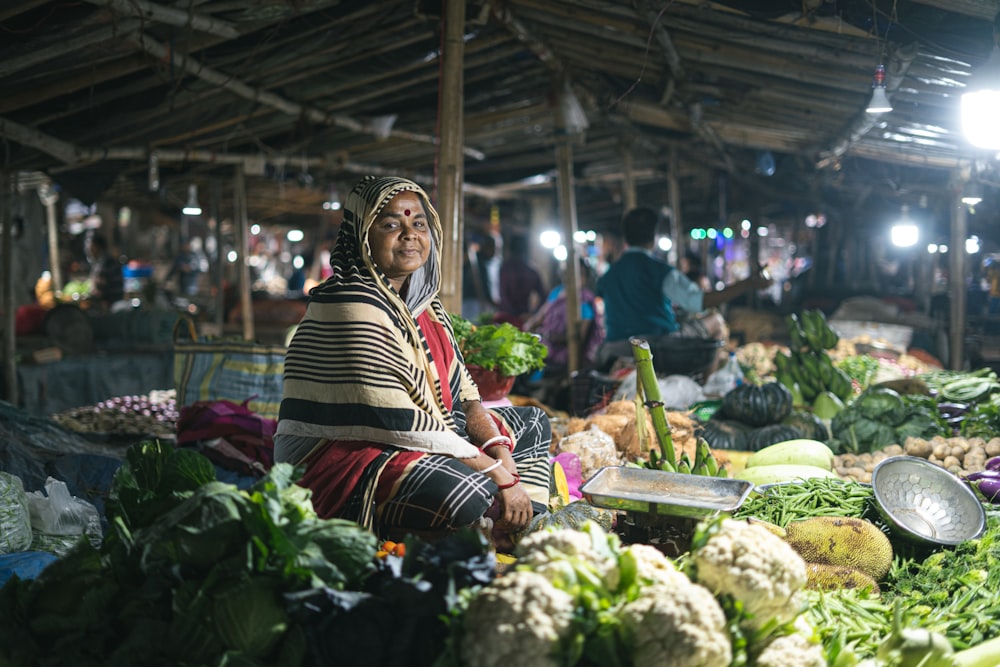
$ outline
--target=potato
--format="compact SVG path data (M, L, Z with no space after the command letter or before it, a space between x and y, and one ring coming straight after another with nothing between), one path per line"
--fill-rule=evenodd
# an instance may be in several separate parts
M894 444L888 446L882 450L887 456L895 456L904 454L904 448L898 444Z
M987 442L985 447L986 453L989 457L997 456L1000 455L1000 437L994 438Z
M853 467L845 470L847 476L858 481L868 473L869 478L870 480L870 473L862 468L857 467Z
M950 454L951 449L949 445L944 442L940 442L942 443L935 444L932 450L932 456L938 460L942 460Z
M921 438L911 437L907 437L903 450L908 455L927 459L933 451L933 445L928 441Z
M953 446L950 451L950 456L960 461L964 458L967 450L961 446Z
M961 460L957 457L953 455L949 455L943 459L942 464L943 467L950 470L953 468L961 468Z

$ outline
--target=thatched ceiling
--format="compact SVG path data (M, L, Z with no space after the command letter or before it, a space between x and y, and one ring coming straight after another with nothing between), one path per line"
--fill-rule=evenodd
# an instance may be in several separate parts
M623 179L629 162L641 204L665 204L670 154L676 155L685 221L717 222L720 211L792 220L822 209L833 219L861 220L881 209L926 205L946 226L952 188L959 171L975 165L979 178L1000 185L994 157L973 150L958 131L958 95L990 51L997 0L619 0L468 0L464 74L465 178L470 196L508 200L537 192L553 192L560 92L570 89L586 117L586 128L572 139L581 226L611 225L621 213ZM0 8L0 168L47 171L67 190L83 199L149 200L177 210L193 180L227 204L234 164L242 163L250 177L250 216L259 220L321 220L323 200L369 171L401 173L435 187L442 35L441 0L7 0ZM892 112L875 117L864 114L874 68L881 58L887 66ZM990 191L972 225L996 227ZM160 189L149 192L149 152L159 154Z

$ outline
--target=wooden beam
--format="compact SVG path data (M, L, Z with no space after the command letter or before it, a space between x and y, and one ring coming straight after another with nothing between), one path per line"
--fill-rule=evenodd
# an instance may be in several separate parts
M84 71L70 77L39 86L34 86L21 92L0 97L0 114L17 110L86 88L91 88L107 81L125 76L148 66L148 60L139 54L112 62L100 67ZM65 110L58 114L47 116L46 121L74 112ZM117 89L109 95L108 99L112 99L118 94ZM36 117L35 122L41 122ZM153 84L159 83L153 80Z
M132 19L117 22L113 25L107 25L74 38L62 40L48 47L29 52L20 56L0 61L0 77L5 77L15 73L71 53L85 50L90 46L117 38L121 38L137 31L142 27L142 21Z
M992 22L997 13L1000 8L1000 4L995 0L913 0L914 3L933 7L947 11L970 16Z
M130 35L130 40L135 46L157 58L163 59L170 55L174 65L183 69L192 75L222 88L238 96L276 109L289 116L306 118L312 122L333 125L361 134L377 134L370 122L361 122L345 114L327 112L314 107L307 106L258 87L254 87L241 80L223 72L208 67L196 60L183 54L173 52L164 45L154 40L150 36L143 34L137 37ZM392 128L388 135L422 143L437 144L437 137L429 135ZM485 156L479 151L465 147L463 153L481 161Z
M48 3L51 0L26 0L23 2L17 3L16 6L3 8L0 8L0 21L25 13L31 10Z
M139 18L146 22L153 21L177 27L191 28L198 31L212 34L227 40L237 39L241 34L233 24L216 18L209 15L167 7L145 0L84 0L92 4L109 8L115 12Z

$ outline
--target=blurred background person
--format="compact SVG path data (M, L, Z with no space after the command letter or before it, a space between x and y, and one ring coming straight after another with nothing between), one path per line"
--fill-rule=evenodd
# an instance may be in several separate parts
M95 234L90 241L91 270L90 277L90 295L91 305L103 311L110 311L113 304L120 301L124 298L124 278L121 259L111 251L107 238L101 234Z
M200 276L207 268L207 258L201 250L201 239L196 237L189 240L184 240L171 268L166 277L168 281L172 278L176 278L177 290L181 296L193 296L198 294Z
M492 315L498 306L493 297L493 281L489 267L496 254L496 242L492 235L485 235L479 243L474 242L467 244L463 267L462 315L464 319L477 323L483 315Z
M546 296L546 289L540 273L529 261L529 247L528 238L523 235L515 235L508 241L506 258L500 266L499 281L499 311L495 317L496 321L507 321L521 328L525 321L543 302Z

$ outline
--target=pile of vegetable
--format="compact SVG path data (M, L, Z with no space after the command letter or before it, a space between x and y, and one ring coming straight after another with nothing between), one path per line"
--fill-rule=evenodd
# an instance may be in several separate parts
M91 406L83 406L52 415L52 420L67 429L79 433L126 434L156 437L166 437L175 435L178 413L174 389L162 391L152 391L148 394L112 397Z
M918 395L903 395L887 387L875 386L866 390L856 397L832 419L830 447L836 452L862 453L875 451L891 445L905 442L908 437L931 438L938 435L950 435L952 429L941 416L934 398Z
M449 651L440 666L500 667L514 662L536 666L632 665L636 667L668 667L782 665L817 667L827 665L822 648L802 613L801 592L806 580L805 564L787 543L761 526L726 519L702 524L696 532L689 556L678 565L650 545L622 545L618 538L590 522L577 530L566 529L537 532L525 538L518 546L515 568L480 590L468 592L464 607L453 620Z
M246 491L216 480L213 464L201 454L152 441L131 446L114 478L107 507L109 529L98 551L85 539L31 580L11 579L0 591L0 626L18 631L0 633L0 664L18 667L198 666L333 665L357 667L405 662L415 667L431 667L444 650L448 630L443 619L455 608L457 591L485 586L496 576L496 559L480 531L466 528L433 543L413 538L404 543L378 542L373 534L352 521L317 518L306 489L291 482L301 472L281 463Z
M1000 618L995 611L1000 605L997 576L1000 556L1000 515L988 512L988 528L980 539L967 541L951 549L928 553L905 542L892 540L893 552L889 567L873 578L880 584L874 589L852 584L838 587L806 584L807 616L822 638L830 665L853 665L863 658L865 667L900 667L912 665L940 665L944 667L997 666L1000 662ZM830 479L809 479L768 488L766 493L752 496L733 516L770 523L783 528L811 522L856 521L872 515L872 491L870 486ZM822 554L866 554L869 562L887 563L879 554L885 550L854 541L848 548L831 548L836 539L820 536L811 541L823 545ZM905 645L907 656L892 653ZM862 533L844 533L853 540ZM920 662L930 656L939 661ZM811 557L800 552L808 563Z
M853 393L851 378L834 364L827 351L836 347L840 337L829 325L822 310L806 310L799 315L791 314L785 318L790 341L789 354L777 353L774 358L776 379L790 390L796 405L812 405L819 396L829 393L842 401L848 399Z
M826 441L829 437L829 431L825 421L810 409L798 409L794 407L792 393L780 382L766 382L760 385L746 384L732 390L725 395L721 406L709 419L703 422L700 435L716 450L757 451L775 443L801 438Z
M476 325L455 314L450 314L457 342L466 364L478 366L487 370L498 370L503 376L516 376L544 368L548 349L536 335L522 331L510 323Z

